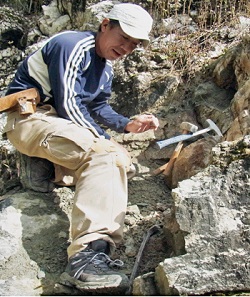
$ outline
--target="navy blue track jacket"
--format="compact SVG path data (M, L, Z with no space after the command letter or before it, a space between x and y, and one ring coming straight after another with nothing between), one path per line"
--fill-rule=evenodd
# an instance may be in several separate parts
M6 95L11 94L26 89L36 87L39 92L43 103L51 104L56 110L59 116L69 120L81 126L87 127L93 131L97 136L103 136L109 140L110 136L94 120L118 132L124 132L125 127L130 119L119 114L112 109L108 102L111 95L111 87L113 76L113 71L111 62L100 57L96 54L95 47L95 40L96 34L89 31L82 32L74 31L67 31L58 34L51 38L38 50L25 59L17 71L14 79L10 85Z

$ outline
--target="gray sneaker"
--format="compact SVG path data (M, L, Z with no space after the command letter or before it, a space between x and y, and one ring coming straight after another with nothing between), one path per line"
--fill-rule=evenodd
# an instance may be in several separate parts
M128 277L124 274L115 270L117 268L123 266L123 262L117 259L113 261L107 254L103 252L97 251L87 248L70 258L66 270L61 276L61 283L70 286L74 285L78 289L82 291L101 293L118 294L122 294L128 289L129 283Z

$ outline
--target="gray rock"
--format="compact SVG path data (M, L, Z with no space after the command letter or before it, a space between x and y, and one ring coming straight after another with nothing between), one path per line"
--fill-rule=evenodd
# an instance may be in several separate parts
M10 194L1 196L0 207L0 242L1 246L0 257L0 267L1 265L0 280L1 284L0 289L0 294L13 296L20 295L39 296L48 289L51 293L53 288L43 288L44 277L54 273L54 266L61 262L61 273L67 262L66 248L67 242L64 238L57 236L58 229L68 234L69 223L66 215L58 211L58 205L54 204L50 196L43 193L27 192L15 192L15 194Z
M154 273L152 272L138 277L134 280L133 287L133 292L132 290L133 296L156 296L157 294L157 290L155 286L154 279Z
M205 170L189 179L180 182L178 187L172 191L175 207L174 219L176 220L175 228L171 224L165 225L166 233L172 237L171 245L175 245L175 250L180 250L180 242L176 234L183 236L182 247L182 254L168 259L158 265L155 276L161 295L199 295L222 291L245 291L250 290L250 281L249 274L250 270L249 213L250 181L249 177L250 157L245 155L245 149L249 149L249 142L247 137L230 149L238 151L237 158L229 160L228 153L219 156L228 160L218 166L211 165Z

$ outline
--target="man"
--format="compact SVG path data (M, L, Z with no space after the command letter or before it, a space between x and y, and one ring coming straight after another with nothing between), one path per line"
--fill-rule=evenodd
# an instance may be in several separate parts
M87 31L83 32L68 31L58 34L47 41L45 45L27 58L19 68L13 81L10 85L7 94L35 87L39 92L42 104L37 109L36 113L23 117L16 111L9 113L5 130L10 141L22 154L46 159L55 164L56 173L55 181L70 185L75 183L75 194L70 229L71 243L68 249L69 262L65 272L62 276L62 281L76 285L80 290L106 292L109 288L113 293L128 288L128 279L126 275L111 268L122 264L120 260L111 260L109 256L117 244L121 241L127 202L127 175L130 171L131 161L128 152L111 138L97 123L101 123L118 132L125 133L139 133L152 129L158 129L158 120L152 115L140 115L131 120L115 112L108 103L111 93L113 74L111 61L115 60L129 54L139 46L146 47L149 41L149 33L152 27L152 19L148 13L137 4L116 4L102 22L97 33Z

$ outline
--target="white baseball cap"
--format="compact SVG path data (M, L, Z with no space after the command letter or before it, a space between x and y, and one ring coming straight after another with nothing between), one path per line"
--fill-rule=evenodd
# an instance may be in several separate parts
M122 30L128 35L133 38L137 39L142 40L143 47L147 46L149 42L149 34L152 28L153 20L147 11L140 6L135 4L127 3L121 3L113 6L110 12L108 13L107 18L115 20L118 20Z

